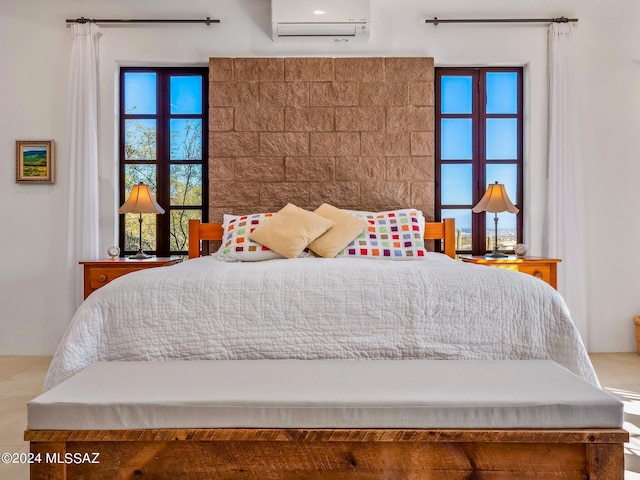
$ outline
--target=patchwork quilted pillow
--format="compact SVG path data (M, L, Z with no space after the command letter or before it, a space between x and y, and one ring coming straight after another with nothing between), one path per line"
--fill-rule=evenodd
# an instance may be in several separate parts
M368 228L369 224L366 220L359 218L329 204L323 203L314 213L329 219L336 223L334 226L309 244L309 249L321 257L330 258L334 257L364 231Z
M356 217L368 221L369 227L343 250L336 257L349 256L396 260L408 260L426 256L424 245L424 218L421 211L415 209L398 210L381 212L347 211Z
M268 248L250 239L249 234L255 230L255 228L267 219L273 216L273 213L257 213L259 214L244 215L242 216L225 214L223 218L223 229L222 244L218 250L214 255L217 259L225 261L260 261L281 258L283 257Z

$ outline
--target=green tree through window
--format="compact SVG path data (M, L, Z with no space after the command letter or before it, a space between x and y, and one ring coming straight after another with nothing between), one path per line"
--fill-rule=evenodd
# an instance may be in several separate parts
M143 250L162 256L185 253L187 249L188 219L196 218L206 221L207 177L206 159L207 143L207 96L208 70L204 68L169 69L123 68L121 72L120 124L120 199L123 203L134 185L141 182L149 185L158 202L166 211L164 215L143 214ZM124 214L120 222L120 247L125 255L137 251L139 241L138 214Z

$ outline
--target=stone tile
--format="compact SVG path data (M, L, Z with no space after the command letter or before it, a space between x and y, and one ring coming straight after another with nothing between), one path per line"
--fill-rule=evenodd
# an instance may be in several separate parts
M232 131L234 128L234 107L211 107L209 110L209 127L210 131Z
M374 131L383 131L385 127L385 111L384 107L338 107L335 111L335 127L336 131L349 131L353 132Z
M411 132L410 137L410 141L411 145L410 147L411 155L424 156L433 156L435 151L434 146L435 136L433 130L428 132Z
M398 207L405 206L410 204L410 185L408 181L365 181L361 183L361 204L396 206Z
M311 81L318 82L334 80L334 59L330 58L317 58L305 57L297 58L293 57L284 59L285 79L287 82L294 81Z
M234 181L234 157L209 157L209 177L216 181Z
M309 133L290 132L274 133L265 132L260 134L260 155L265 156L296 156L307 155L309 152Z
M434 181L426 181L422 182L411 182L411 205L417 205L430 206L431 209L433 209L435 198L434 194L435 190L435 186Z
M385 59L385 66L384 68L386 81L434 81L434 62L433 58L425 57L389 57Z
M214 82L210 82L209 97L209 103L210 107L223 106L231 106L244 105L253 106L258 105L259 95L259 88L257 83Z
M362 140L362 155L372 155L399 156L410 155L410 134L407 132L362 132L361 136Z
M329 181L334 179L335 171L335 157L306 157L288 157L285 159L286 173L286 181L293 181L302 182L311 181Z
M284 107L239 106L235 108L235 131L251 131L255 132L272 131L282 131L284 128Z
M216 157L239 156L249 156L258 155L259 149L259 136L257 132L213 132L209 134L209 149L210 155Z
M285 168L284 157L250 157L244 158L235 158L235 180L245 182L276 181L285 181Z
M288 203L292 203L298 206L309 204L309 184L305 182L264 182L260 184L260 199L262 204L269 205L280 205L284 206Z
M334 109L330 107L286 107L285 112L285 130L290 132L301 131L334 131Z
M360 84L360 93L359 104L363 106L409 106L409 84L406 82L365 82Z
M234 65L235 81L259 82L279 81L284 81L284 58L234 58Z
M336 150L337 134L334 132L310 132L310 156L331 156L336 155Z
M218 182L220 181L210 180L209 186L210 194L210 205L215 207L228 206L254 206L259 204L259 184L256 182Z
M311 106L355 106L359 105L359 84L355 82L311 82L309 85L309 101Z
M24 396L33 394L35 391L37 395L42 392L43 380L48 370L48 365L32 364L23 370L5 378L0 381L0 397L11 396Z
M433 107L418 107L410 106L408 107L388 107L386 113L386 127L387 131L434 131L434 111Z
M0 478L8 480L29 480L29 464L4 464L0 463Z
M336 81L347 82L351 81L358 82L365 82L384 81L384 58L378 57L351 57L347 58L335 58L335 77Z
M309 106L309 82L261 82L259 85L259 97L260 105L265 106Z
M345 181L374 180L384 180L386 173L385 168L386 162L384 157L336 157L336 180Z
M359 204L359 186L358 182L342 182L337 181L333 182L310 182L310 205L320 205L325 202L338 207L347 207Z
M360 154L360 132L336 132L336 155L345 156L355 156Z
M412 180L416 181L425 180L433 180L434 172L433 163L429 157L413 157L409 156L405 157L400 156L398 157L386 157L386 165L387 179L392 180Z
M229 58L209 58L209 79L211 82L216 81L233 81L233 59Z
M416 106L435 106L434 82L410 82L410 104Z
M37 365L48 367L52 357L48 356L0 356L0 380L4 380L13 376L23 371L32 366Z

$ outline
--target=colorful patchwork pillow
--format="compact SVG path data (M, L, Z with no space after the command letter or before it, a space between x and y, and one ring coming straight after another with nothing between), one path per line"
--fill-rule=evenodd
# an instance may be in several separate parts
M242 216L225 214L223 218L223 229L222 244L218 250L214 255L217 259L225 261L259 261L282 258L283 257L268 248L250 239L249 234L255 230L255 228L267 219L273 216L273 213L257 213L259 214L244 215Z
M339 253L336 257L360 257L395 260L408 260L426 256L424 245L424 218L421 212L415 208L382 212L346 211L357 217L368 221L369 227L359 236Z

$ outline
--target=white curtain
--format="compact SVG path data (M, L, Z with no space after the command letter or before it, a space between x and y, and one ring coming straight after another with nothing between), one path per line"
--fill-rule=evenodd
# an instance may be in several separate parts
M70 171L68 241L68 261L72 279L71 300L76 308L83 300L82 273L77 261L84 260L95 260L99 258L98 136L98 42L99 28L93 23L72 25L74 38L72 48L69 85L68 136Z
M577 94L576 62L572 28L571 23L552 23L549 29L549 139L548 166L548 193L545 240L545 255L562 259L562 263L558 266L558 290L563 295L585 344L588 345L585 210L583 190L583 169L579 146L579 105Z

